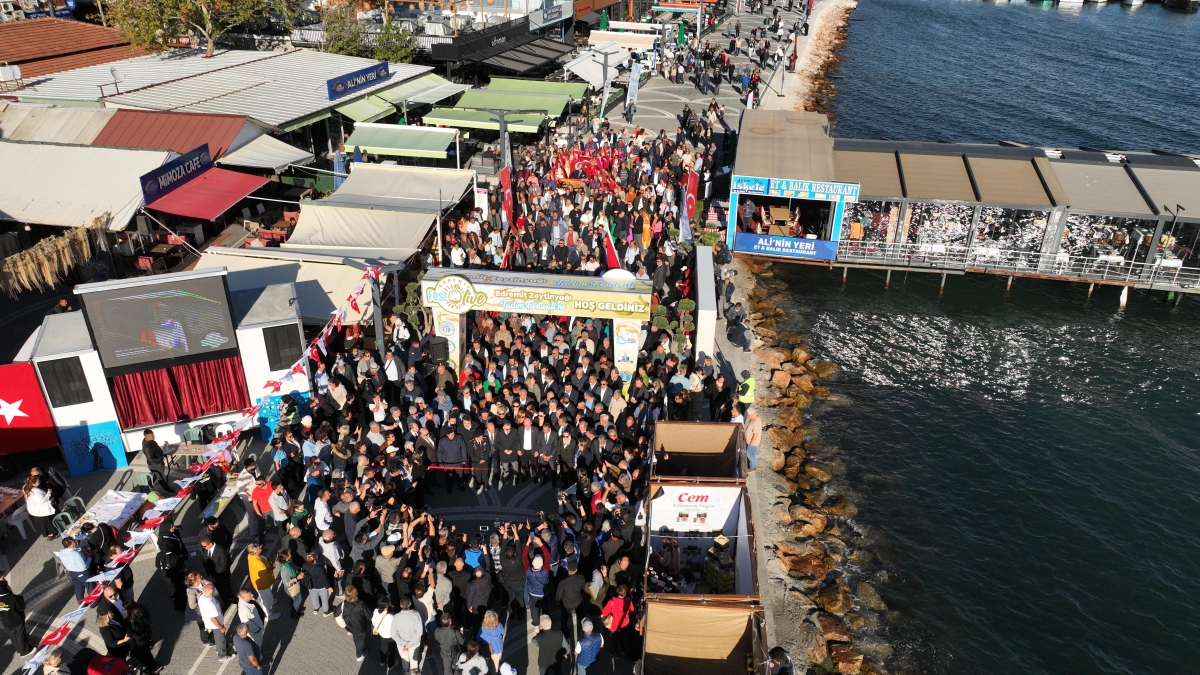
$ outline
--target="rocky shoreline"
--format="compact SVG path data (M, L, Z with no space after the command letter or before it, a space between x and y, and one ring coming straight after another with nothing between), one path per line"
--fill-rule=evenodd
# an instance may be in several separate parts
M744 271L738 276L756 338L754 374L760 381L756 400L767 432L759 451L759 470L756 477L760 508L769 509L757 522L761 559L772 589L763 588L764 597L782 598L771 604L777 641L792 653L799 671L806 660L808 673L883 675L893 649L881 636L885 624L896 618L876 588L888 583L887 573L871 550L875 531L855 521L857 496L845 479L846 467L836 446L821 441L819 426L805 420L827 406L850 405L846 396L832 392L826 383L838 373L836 364L811 357L806 335L781 328L786 315L780 305L789 301L786 284L774 277L774 263L742 258L737 263Z
M828 9L816 28L816 32L806 51L804 62L807 66L801 77L804 81L794 110L821 113L832 115L829 111L831 104L830 99L836 96L836 88L830 74L841 60L840 51L846 42L849 26L849 16L858 3L852 0L839 3Z

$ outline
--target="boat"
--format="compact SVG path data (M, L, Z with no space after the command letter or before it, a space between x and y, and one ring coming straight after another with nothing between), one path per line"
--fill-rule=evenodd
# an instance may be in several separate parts
M1125 6L1134 6L1132 7L1141 6L1144 2L1144 0L1122 0L1122 4Z
M1188 11L1197 11L1200 7L1200 0L1163 0L1164 6L1173 9Z
M1080 5L1084 4L1084 0L1058 0L1058 4L1063 5Z

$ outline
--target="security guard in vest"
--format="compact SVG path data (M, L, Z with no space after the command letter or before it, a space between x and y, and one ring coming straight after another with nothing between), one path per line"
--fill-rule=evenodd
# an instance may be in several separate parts
M755 399L755 388L756 382L748 369L741 372L742 381L738 385L737 392L738 401L745 405L752 405Z

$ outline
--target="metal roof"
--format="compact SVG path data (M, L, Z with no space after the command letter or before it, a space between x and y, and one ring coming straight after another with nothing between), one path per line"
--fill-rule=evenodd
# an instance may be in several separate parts
M240 329L282 322L295 322L299 317L297 294L293 283L273 283L261 288L250 288L230 292L231 307L235 324ZM225 261L219 261L225 266Z
M0 102L0 138L12 140L90 145L113 116L114 111L97 108L75 107L62 107L39 104L8 103Z
M1050 208L1052 204L1031 160L1007 159L967 156L971 171L983 202L1045 207Z
M447 149L458 134L458 130L423 126L360 123L355 125L354 131L345 143L346 147L356 147L371 154L443 159L447 157Z
M1200 218L1200 170L1193 164L1190 170L1181 165L1177 168L1164 168L1160 166L1131 166L1133 173L1162 213L1168 213L1166 207L1173 213L1177 204L1183 206L1184 211L1180 216L1184 218Z
M0 62L19 65L25 80L66 69L113 61L135 55L143 51L129 46L129 41L116 30L84 22L47 17L0 24Z
M95 140L93 144L117 147L167 149L184 154L207 142L212 157L218 158L225 154L248 121L245 115L217 115L121 109L117 111Z
M0 140L0 220L70 227L90 225L97 217L109 215L108 230L122 231L143 202L139 177L162 164L172 155L168 150L138 150L70 145L40 144Z
M1067 197L1066 206L1078 210L1103 213L1154 216L1142 195L1122 164L1105 162L1051 161L1050 164Z
M787 111L761 110L747 110L742 113L734 173L742 176L817 181L834 181L833 140L827 135L828 118L822 114Z
M94 349L82 310L58 314L47 315L43 321L39 338L33 350L32 356L36 359L89 351Z
M328 98L326 81L378 63L374 60L302 49L281 52L231 51L219 53L211 59L203 59L201 50L180 50L114 63L123 77L120 94L116 94L107 65L63 73L21 95L24 100L33 97L78 100L100 100L99 85L105 84L105 106L151 110L226 114L243 114L268 126L278 127L334 108L429 71L432 67L407 64L390 64L391 78L360 89L355 95L332 101Z
M836 144L833 153L834 177L837 182L860 184L860 200L867 197L902 199L904 195L899 176L895 152L838 150Z
M909 199L920 199L975 202L976 197L962 154L944 155L915 154L901 152L900 158L906 192Z

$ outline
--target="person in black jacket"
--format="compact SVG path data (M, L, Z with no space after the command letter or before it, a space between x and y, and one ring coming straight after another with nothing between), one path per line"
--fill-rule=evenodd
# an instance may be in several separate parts
M114 618L111 612L106 610L97 611L96 621L108 655L124 660L128 659L133 644L133 638L129 636L125 627L121 622Z
M0 573L0 623L7 629L15 651L23 657L31 656L36 647L30 643L26 629L25 602L22 596L13 592L6 578L6 573Z
M473 577L467 585L465 604L468 614L468 618L465 625L468 634L472 634L479 629L484 614L490 605L492 589L491 577L486 573L485 568L481 565L473 569Z
M203 550L203 566L206 573L214 581L214 585L224 608L235 597L232 591L231 582L231 568L229 551L215 542L212 536L204 533L198 540Z
M148 429L144 433L142 452L147 464L148 470L152 476L151 489L164 497L174 495L175 491L171 489L167 481L168 474L165 463L165 455L160 445L156 442L154 432Z
M129 623L128 633L132 640L131 655L143 666L143 672L150 673L158 673L164 668L157 661L152 651L152 646L154 641L150 615L145 607L137 603L131 603L129 607L128 615Z
M457 437L453 426L447 426L446 435L438 443L437 450L438 462L445 469L447 481L447 492L451 493L456 481L461 491L466 492L467 488L463 468L466 464L468 457L467 448L462 439Z
M583 601L583 589L587 580L584 576L579 574L579 567L577 562L573 560L566 565L567 576L559 581L555 599L563 607L561 625L569 628L573 640L575 636L574 623L573 619L578 620L577 611Z
M185 579L188 550L183 540L182 533L173 520L173 516L168 515L167 519L160 525L158 542L159 552L156 557L156 567L162 571L167 585L168 594L176 611L183 612L187 609L187 596Z
M364 660L368 650L367 638L372 632L371 612L364 603L360 601L358 589L354 586L347 586L343 603L340 609L342 621L346 624L345 629L351 634L355 647L356 659L359 663Z

